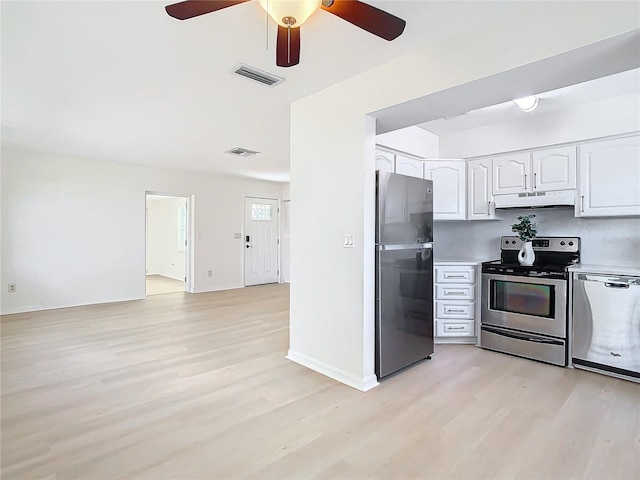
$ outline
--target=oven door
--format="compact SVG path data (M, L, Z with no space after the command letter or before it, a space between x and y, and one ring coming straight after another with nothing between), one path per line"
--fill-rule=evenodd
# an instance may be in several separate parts
M567 280L509 275L482 273L482 313L481 320L482 324L561 338L566 338L567 328Z

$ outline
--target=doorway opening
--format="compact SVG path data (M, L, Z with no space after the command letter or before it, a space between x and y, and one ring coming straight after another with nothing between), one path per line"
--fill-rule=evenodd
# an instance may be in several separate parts
M146 296L190 291L188 283L189 249L190 242L188 241L189 223L189 197L164 194L146 193Z
M278 256L279 241L278 236L278 226L279 208L277 199L267 198L245 197L244 230L244 286L249 286L273 283L278 283L279 279Z

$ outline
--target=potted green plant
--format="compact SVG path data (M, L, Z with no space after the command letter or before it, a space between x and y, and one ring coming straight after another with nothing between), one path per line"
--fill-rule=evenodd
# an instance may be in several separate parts
M531 214L517 217L518 222L511 225L513 232L517 233L519 237L524 243L518 254L518 259L521 265L525 265L529 266L534 264L535 258L535 254L531 241L536 237L538 229L538 224L531 221L531 219L535 217L535 214Z

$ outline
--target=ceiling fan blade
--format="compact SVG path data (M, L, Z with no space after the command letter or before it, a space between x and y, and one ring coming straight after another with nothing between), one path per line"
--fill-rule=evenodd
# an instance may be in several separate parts
M289 28L278 25L277 41L276 48L276 65L282 67L290 67L298 64L300 55L300 27L291 27Z
M324 1L321 8L375 35L390 41L395 39L403 33L406 23L404 20L377 8L362 2L355 0L334 0L330 5L326 6Z
M165 9L170 16L178 19L183 20L209 13L249 1L250 0L189 0L166 6Z

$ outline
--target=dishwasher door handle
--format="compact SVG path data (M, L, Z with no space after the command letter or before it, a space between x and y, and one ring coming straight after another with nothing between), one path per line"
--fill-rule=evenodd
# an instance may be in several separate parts
M612 288L624 289L628 289L629 288L629 284L623 284L617 283L605 282L605 287Z
M631 277L612 275L597 275L580 273L576 275L575 279L577 280L598 282L603 283L608 287L615 288L627 288L631 285L640 285L640 277Z

